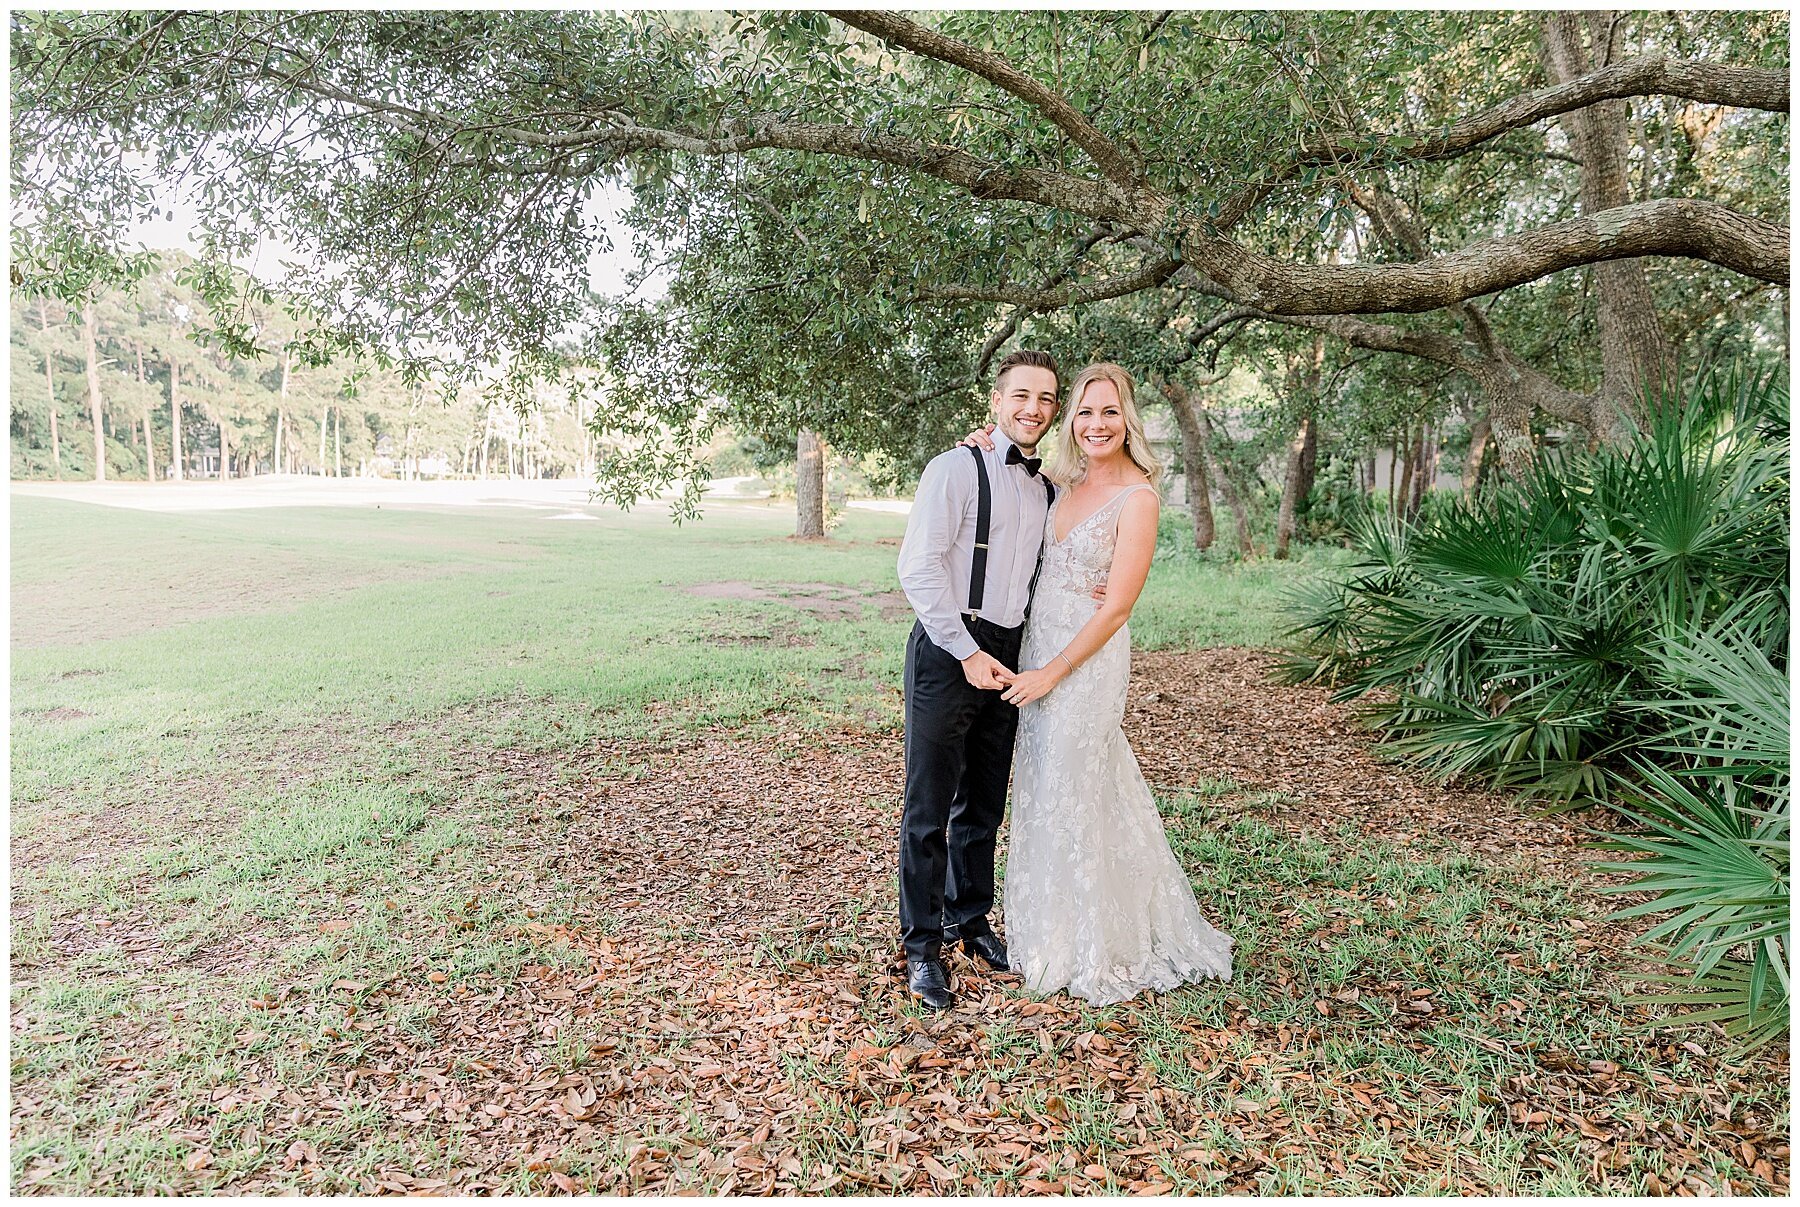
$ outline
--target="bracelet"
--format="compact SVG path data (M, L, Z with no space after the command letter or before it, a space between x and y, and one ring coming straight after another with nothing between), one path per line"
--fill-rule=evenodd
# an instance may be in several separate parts
M1061 658L1069 668L1071 674L1074 672L1075 668L1074 664L1069 660L1065 654L1058 652L1055 656Z

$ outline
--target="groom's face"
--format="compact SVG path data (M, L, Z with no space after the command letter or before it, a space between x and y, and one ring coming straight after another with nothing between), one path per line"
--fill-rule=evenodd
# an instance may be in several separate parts
M1058 406L1058 383L1056 375L1050 369L1029 365L1014 365L998 380L991 395L993 414L1000 430L1025 453L1031 453L1053 424Z

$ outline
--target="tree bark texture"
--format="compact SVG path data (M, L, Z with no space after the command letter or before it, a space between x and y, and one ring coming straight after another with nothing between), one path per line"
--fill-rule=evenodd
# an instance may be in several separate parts
M1312 487L1316 467L1317 445L1317 420L1310 413L1302 421L1299 431L1291 442L1283 479L1283 490L1278 513L1275 558L1286 559L1299 514L1304 507Z
M1629 433L1642 419L1641 393L1658 392L1665 386L1671 355L1641 261L1630 259L1597 263L1593 266L1604 376L1584 426L1599 440L1614 441ZM1581 164L1580 207L1584 216L1598 216L1632 203L1628 172L1630 128L1626 101L1612 98L1558 117ZM1618 14L1600 11L1548 13L1544 19L1543 52L1547 74L1554 83L1564 84L1614 63L1624 28Z
M1462 487L1465 494L1473 494L1479 486L1483 461L1487 454L1491 432L1491 425L1488 417L1485 413L1470 424L1470 444L1462 475Z
M1409 518L1416 518L1420 511L1425 491L1431 473L1432 455L1430 425L1422 422L1418 429L1411 455L1412 471L1407 487L1408 491L1407 513Z
M1274 555L1278 560L1287 558L1297 515L1311 489L1312 468L1316 460L1317 435L1315 415L1324 359L1324 337L1322 333L1314 335L1310 349L1290 366L1287 383L1290 396L1300 400L1302 417L1298 430L1290 443L1282 480L1283 484L1277 519Z
M1414 451L1415 446L1410 430L1396 441L1396 459L1390 481L1390 502L1395 515L1404 517L1409 513Z
M1194 412L1197 404L1186 388L1174 383L1164 383L1160 388L1171 404L1182 442L1182 454L1185 483L1193 527L1195 549L1202 551L1208 550L1216 538L1216 525L1211 503L1211 485L1204 439Z
M1193 433L1202 456L1209 466L1209 475L1234 518L1238 546L1241 556L1247 560L1257 556L1251 533L1251 521L1242 494L1237 488L1226 464L1214 453L1213 430L1208 411L1193 400L1190 393L1176 385L1177 394L1170 397L1188 399L1187 411L1193 423Z
M817 539L825 536L825 460L823 443L815 432L803 427L799 432L796 444L796 537L804 539Z

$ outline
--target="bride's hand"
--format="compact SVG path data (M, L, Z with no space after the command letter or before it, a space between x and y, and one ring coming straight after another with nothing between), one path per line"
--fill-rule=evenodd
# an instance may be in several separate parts
M1011 684L1002 694L1003 701L1019 706L1041 699L1047 695L1067 674L1059 662L1054 659L1051 666L1023 672L1016 675Z
M991 422L971 432L964 439L958 442L958 446L976 446L985 451L993 451L994 445L989 435L994 429L995 425Z

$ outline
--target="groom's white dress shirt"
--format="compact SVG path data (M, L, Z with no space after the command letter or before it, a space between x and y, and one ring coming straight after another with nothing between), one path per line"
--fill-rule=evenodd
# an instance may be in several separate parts
M958 446L932 459L922 474L898 560L898 574L904 593L931 641L960 661L980 648L961 620L968 607L978 495L977 468L967 447ZM1048 502L1043 478L1031 475L1023 465L1005 463L1012 442L998 429L991 434L995 450L982 453L992 490L989 548L980 618L1007 629L1024 623L1031 582L1040 554Z

